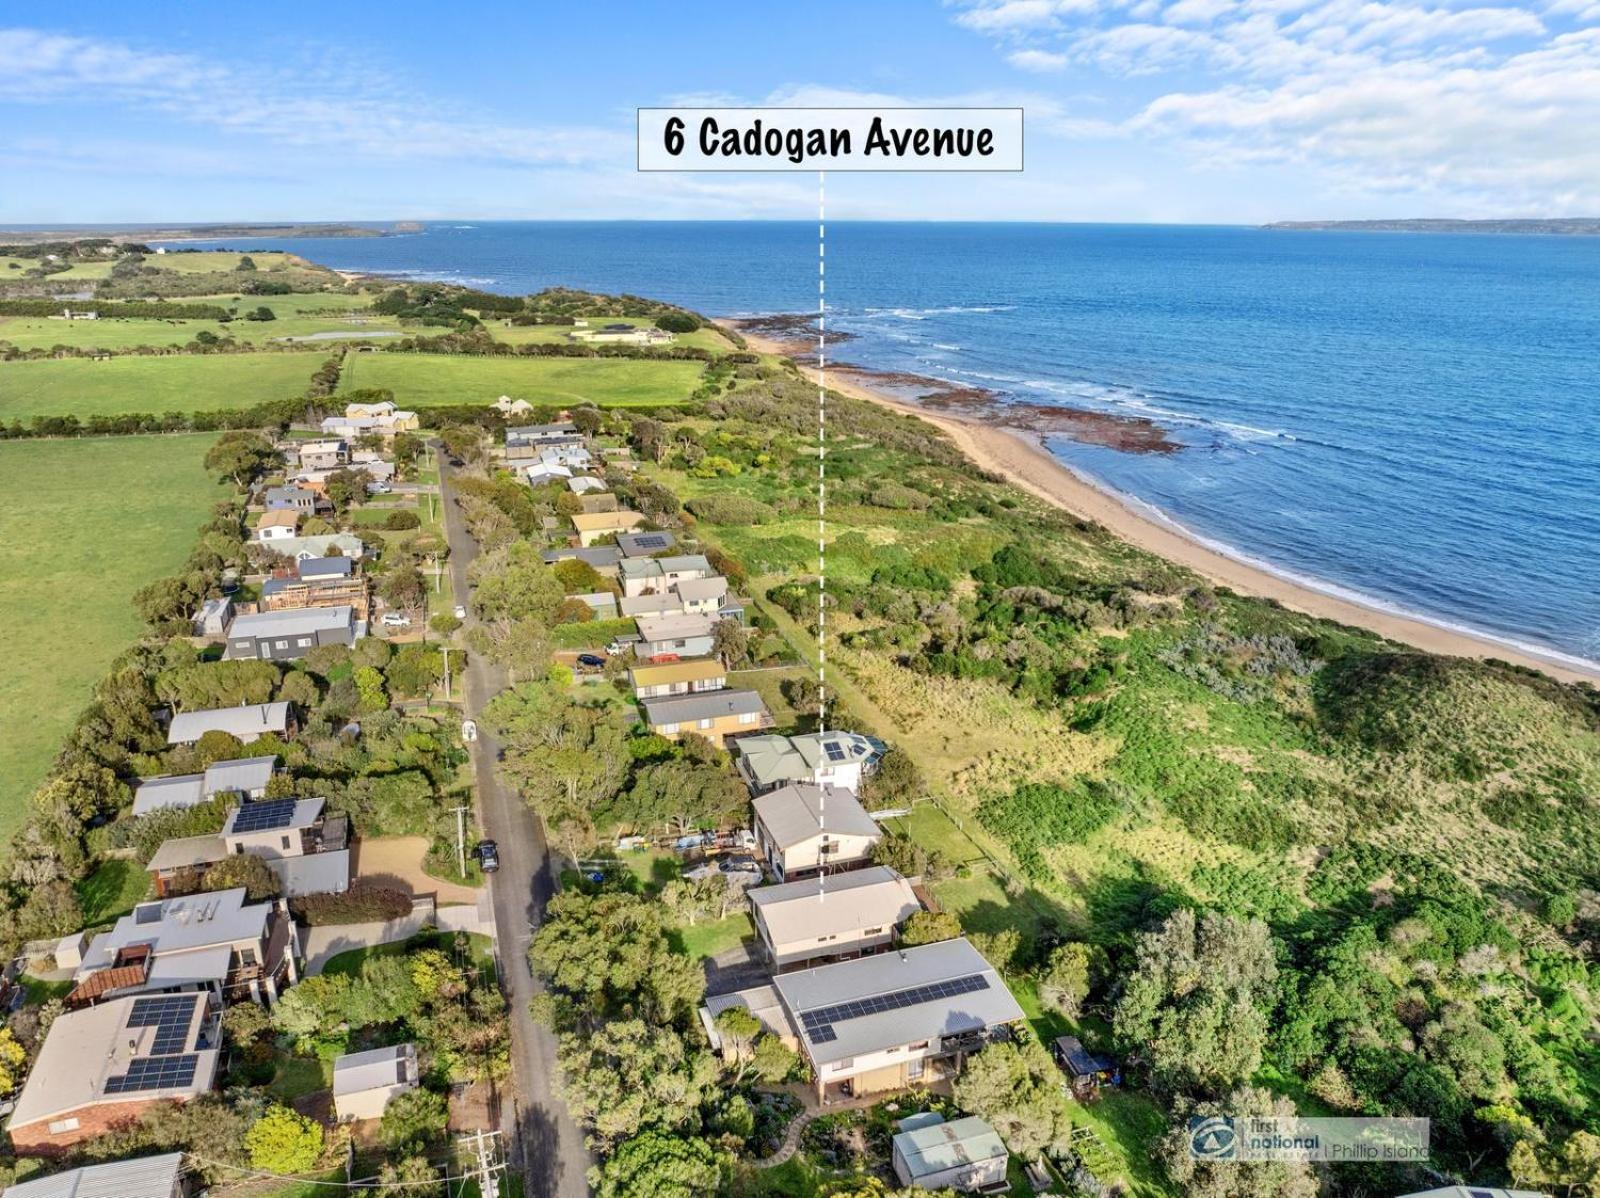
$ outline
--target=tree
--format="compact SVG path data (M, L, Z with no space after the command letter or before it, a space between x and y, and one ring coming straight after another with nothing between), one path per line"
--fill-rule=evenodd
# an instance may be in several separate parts
M700 326L699 320L693 315L687 312L673 311L665 313L658 317L655 323L657 328L672 333L684 334L696 331Z
M315 1167L323 1149L324 1135L321 1125L281 1104L272 1104L251 1126L245 1138L251 1164L255 1168L269 1173L290 1174L307 1173Z
M470 573L475 586L474 605L482 619L534 619L548 626L566 596L561 582L544 562L537 546L527 541L518 541L485 554L473 563Z
M396 466L409 476L412 468L424 450L424 441L416 434L405 431L394 436L391 449Z
M898 747L888 749L880 759L875 769L864 778L861 795L864 805L870 810L892 807L909 807L926 793L926 784L910 754Z
M391 1098L381 1117L379 1136L385 1146L391 1153L420 1155L443 1138L448 1125L449 1115L448 1103L443 1095L418 1087Z
M1129 1049L1144 1053L1156 1075L1169 1084L1210 1094L1221 1093L1254 1074L1260 1064L1268 1030L1265 1006L1278 975L1272 936L1264 923L1210 912L1197 919L1193 910L1183 909L1173 913L1159 929L1139 935L1135 951L1136 962L1115 1010L1114 1025L1118 1039Z
M272 308L265 305L261 305L244 315L244 320L260 322L272 321L276 319L276 315Z
M901 944L907 946L923 945L958 938L963 934L959 921L951 912L918 911L907 920L900 934Z
M357 691L361 710L366 713L372 713L388 708L388 698L385 687L383 674L375 666L362 666L355 671L353 677Z
M591 1032L573 1032L562 1035L559 1042L561 1089L570 1111L605 1146L638 1134L645 1126L654 1125L674 1132L698 1127L701 1108L717 1094L717 1068L708 1050L690 1042L673 1027L629 1018L603 1022Z
M327 477L324 486L325 496L333 506L336 513L342 516L353 503L366 497L366 485L373 480L367 471L346 467L335 471Z
M209 471L231 479L240 490L280 460L271 442L259 433L234 429L224 433L205 455L204 466Z
M26 1051L9 1027L0 1028L0 1096L11 1094L17 1087L21 1079L22 1067L27 1057Z
M1490 1101L1497 1097L1506 1083L1506 1047L1500 1038L1482 1022L1474 1008L1469 1003L1455 1002L1447 1005L1439 1017L1422 1028L1421 1040L1425 1054L1454 1075L1461 1088L1473 1097L1483 1101Z
M320 696L316 682L308 673L301 670L290 670L284 676L278 687L278 699L290 702L304 712L316 706Z
M547 817L560 802L592 813L614 797L627 777L628 765L624 734L613 710L574 703L563 694L542 686L524 686L497 696L488 707L487 718L503 738L505 771L516 783L527 801Z
M736 620L729 618L719 620L713 629L713 641L712 652L725 666L731 669L747 663L750 651L750 634L748 629Z
M657 904L638 896L611 892L595 895L567 892L550 901L546 921L535 936L529 951L530 965L556 990L583 1001L589 1010L602 1015L637 1009L661 1024L690 1016L704 991L704 978L696 964L670 946L662 920L663 912Z
M390 689L397 694L412 697L426 696L443 677L444 663L443 655L438 647L430 644L409 644L399 648L384 671Z
M414 610L422 606L426 595L426 580L416 564L406 563L389 570L382 576L378 589L380 596L391 609Z
M599 1198L687 1198L715 1194L723 1181L725 1159L702 1138L671 1135L650 1129L621 1144L600 1170L597 1192Z
M246 254L241 256L235 268L237 272L253 272L257 270L257 265L252 257Z
M208 867L204 872L203 890L218 891L244 887L249 900L254 902L277 897L281 892L281 882L263 859L253 854L246 853L229 856Z
M379 1170L379 1182L386 1186L395 1187L390 1192L404 1195L408 1198L446 1198L446 1184L439 1180L439 1171L424 1155L406 1156L398 1162L385 1161Z
M1248 1116L1290 1118L1295 1115L1294 1103L1264 1090L1246 1086L1235 1090L1222 1102L1180 1102L1171 1123L1171 1129L1160 1143L1157 1155L1170 1178L1181 1187L1185 1198L1315 1198L1319 1191L1317 1180L1306 1162L1215 1160L1200 1159L1193 1153L1189 1129L1191 1120L1217 1116Z
M238 738L227 732L217 729L212 729L204 733L194 744L192 752L195 763L202 770L219 761L235 760L244 756L244 745Z
M1103 971L1104 953L1094 946L1079 942L1068 942L1053 949L1038 973L1038 992L1045 1006L1075 1020L1080 1016L1083 1003L1091 991L1093 979Z
M1600 1191L1600 1137L1579 1129L1557 1146L1530 1140L1519 1141L1509 1154L1508 1167L1513 1182L1519 1186L1544 1186L1563 1188L1569 1196L1591 1198Z
M1012 1151L1030 1159L1048 1150L1059 1150L1070 1141L1071 1126L1070 1106L1062 1086L1060 1072L1042 1046L1032 1040L994 1044L973 1055L954 1085L954 1096L959 1106L989 1121Z
M336 1026L343 1021L353 983L348 976L340 974L322 974L303 979L284 993L272 1011L272 1023L281 1031L290 1036L301 1037L312 1036L326 1026Z

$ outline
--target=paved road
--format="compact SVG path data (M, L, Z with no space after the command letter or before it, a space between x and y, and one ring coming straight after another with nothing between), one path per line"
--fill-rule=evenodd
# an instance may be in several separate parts
M513 1109L504 1116L513 1153L520 1153L527 1198L587 1198L586 1172L591 1162L582 1133L555 1092L556 1048L554 1037L531 1018L528 1006L540 987L526 964L526 948L553 891L550 858L542 827L520 797L502 784L495 769L500 747L480 723L479 739L473 749L480 817L487 835L498 842L501 869L490 877L490 890L509 1003L512 1038ZM445 524L455 596L468 595L467 568L478 550L448 492L450 467L441 460L441 479L445 486ZM506 683L504 672L474 658L466 670L464 693L466 711L475 718Z

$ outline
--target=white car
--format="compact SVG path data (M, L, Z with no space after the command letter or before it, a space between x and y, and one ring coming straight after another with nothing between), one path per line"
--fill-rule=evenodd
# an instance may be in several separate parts
M410 617L402 613L396 612L388 612L383 615L380 620L381 625L388 628L402 628L409 627L411 623Z
M454 608L454 617L459 620L465 620L467 617L467 607L463 604L457 604Z
M367 484L365 488L368 494L372 495L387 494L392 492L392 487L386 483L381 481L374 481Z

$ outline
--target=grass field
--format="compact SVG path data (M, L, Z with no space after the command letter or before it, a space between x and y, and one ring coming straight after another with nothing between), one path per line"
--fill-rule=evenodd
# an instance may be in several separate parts
M369 297L333 293L312 293L283 296L254 297L234 294L179 298L175 303L222 306L242 314L264 306L274 311L274 321L233 320L225 323L211 320L128 319L103 317L93 321L70 321L40 317L0 316L0 342L9 342L21 349L49 349L58 346L114 351L143 346L180 346L188 344L202 331L254 345L291 337L304 337L338 333L356 339L373 332L399 332L397 320L364 312ZM337 340L323 335L320 340Z
M106 360L70 359L0 363L0 421L27 420L40 415L74 415L81 417L139 412L159 413L245 408L258 403L302 395L326 355L314 352L173 356L169 357L125 357Z
M508 325L488 316L483 323L496 340L515 345L538 343L568 343L572 326L546 325ZM723 333L714 327L707 326L688 334L676 334L674 344L727 353L735 348ZM654 318L634 317L589 318L589 328L616 323L630 324L636 327L654 326Z
M0 831L7 837L22 820L25 797L39 783L107 664L136 638L142 626L129 600L136 589L180 566L195 541L196 530L222 493L200 465L212 436L200 435L0 443L0 608L8 619L7 666L0 680Z
M341 389L385 388L393 391L397 402L411 406L491 403L503 394L537 403L643 407L684 401L696 386L704 366L696 362L613 359L532 359L381 353L351 356L346 362Z

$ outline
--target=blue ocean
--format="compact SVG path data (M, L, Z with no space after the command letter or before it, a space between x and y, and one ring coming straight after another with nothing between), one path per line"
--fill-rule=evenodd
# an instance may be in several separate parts
M827 267L829 326L854 335L831 356L869 368L917 373L995 390L1004 398L1150 418L1184 446L1173 454L1135 454L1059 439L1049 447L1067 465L1225 551L1317 587L1540 650L1600 662L1600 238L1281 232L1245 228L1005 224L829 223ZM292 250L332 266L520 292L556 285L661 297L717 316L813 311L816 303L817 225L806 222L668 223L433 222L421 233L370 239L276 239L248 244Z

